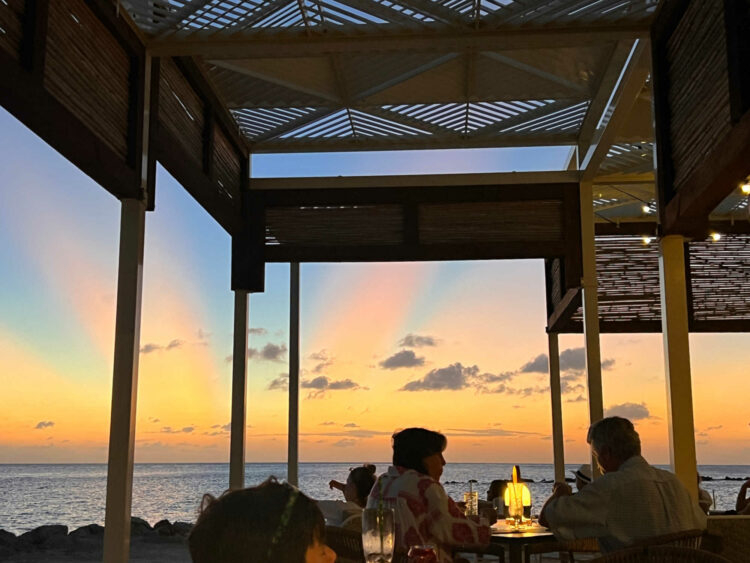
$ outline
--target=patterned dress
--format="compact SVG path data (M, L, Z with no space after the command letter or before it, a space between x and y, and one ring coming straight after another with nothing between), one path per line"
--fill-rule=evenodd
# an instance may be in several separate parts
M452 499L448 496L440 483L429 476L410 469L392 466L376 482L368 499L367 508L377 508L380 502L387 507L396 509L396 549L406 551L411 545L432 544L437 547L440 563L450 563L453 549L460 546L486 546L490 539L490 527L478 524L466 517Z

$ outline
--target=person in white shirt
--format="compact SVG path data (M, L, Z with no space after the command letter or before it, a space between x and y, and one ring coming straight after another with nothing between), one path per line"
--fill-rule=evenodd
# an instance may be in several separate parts
M318 506L322 512L327 524L340 527L357 530L361 529L362 510L367 502L367 498L375 481L376 467L370 463L359 467L350 468L348 477L345 484L335 480L329 482L329 488L342 491L345 501L333 500L317 500Z
M706 527L706 515L674 474L651 466L641 455L640 438L629 420L618 417L608 417L590 426L587 439L593 454L603 474L574 495L567 483L556 483L552 495L543 506L539 523L550 528L558 539L565 540L592 537L597 538L603 553L621 549L646 538Z

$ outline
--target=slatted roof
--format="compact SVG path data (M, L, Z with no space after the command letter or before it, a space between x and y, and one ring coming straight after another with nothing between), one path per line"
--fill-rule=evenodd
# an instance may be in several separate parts
M543 1L537 0L193 0L123 0L121 4L147 38L150 50L156 55L199 56L208 76L255 152L286 152L418 148L559 145L574 145L586 125L590 107L600 111L601 98L608 98L635 39L645 38L656 6L656 0Z

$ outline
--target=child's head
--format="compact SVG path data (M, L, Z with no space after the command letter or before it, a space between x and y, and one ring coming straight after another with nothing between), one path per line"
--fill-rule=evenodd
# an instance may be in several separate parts
M376 466L369 464L351 469L344 489L345 500L353 502L363 507L366 506L367 498L375 482L375 478Z
M290 485L270 479L259 486L226 492L216 499L208 494L204 496L200 515L189 537L189 548L194 563L207 563L219 561L223 563L265 562L312 563L332 563L336 554L325 545L325 521L315 502Z

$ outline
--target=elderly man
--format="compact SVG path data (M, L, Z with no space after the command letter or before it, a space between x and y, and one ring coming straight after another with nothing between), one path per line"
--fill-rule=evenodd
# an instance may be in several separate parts
M540 515L540 523L551 528L559 539L568 540L589 537L597 537L603 552L620 549L645 538L706 527L706 516L674 474L651 466L641 455L640 439L631 421L618 417L609 417L594 423L589 430L587 440L603 475L573 495L570 487L564 483L556 483L552 495L545 504Z

